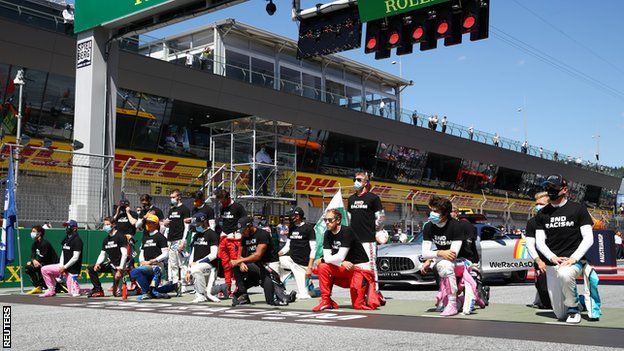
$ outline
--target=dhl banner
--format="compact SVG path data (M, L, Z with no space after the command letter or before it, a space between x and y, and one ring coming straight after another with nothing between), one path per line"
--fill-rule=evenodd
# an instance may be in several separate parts
M115 177L121 178L123 168L129 159L137 160L129 162L126 172L127 179L152 180L156 183L152 187L152 193L157 194L166 194L172 189L181 185L187 185L199 176L206 164L205 160L120 149L116 149L114 164ZM448 197L460 207L501 212L508 210L514 213L529 213L533 205L533 201L516 199L508 199L501 197L486 195L485 198L481 195L457 191L383 182L372 181L372 191L380 196L384 202L393 203L412 203L422 205L426 204L432 195ZM20 169L53 172L71 172L71 155L67 153L54 153L54 149L63 150L71 150L70 144L55 142L49 150L36 150L25 148L21 151ZM301 172L297 172L296 183L296 194L301 195L322 196L321 189L351 185L352 180L347 178ZM596 210L589 210L598 217L608 215L608 211ZM33 139L29 145L42 146L42 140ZM15 138L7 135L4 142L15 143ZM7 157L0 162L0 167L6 169ZM243 175L240 179L241 184L248 181L248 175ZM9 149L2 149L2 155L8 155ZM349 191L342 191L345 196L349 195ZM285 191L292 191L292 184L290 190L287 186Z

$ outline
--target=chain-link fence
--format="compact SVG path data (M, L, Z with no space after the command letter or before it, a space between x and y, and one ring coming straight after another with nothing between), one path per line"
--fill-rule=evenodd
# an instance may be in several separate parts
M169 208L170 204L169 199L169 195L172 190L177 189L181 191L184 198L192 197L192 193L204 187L208 179L208 175L205 168L184 165L180 165L176 162L164 162L140 160L130 158L124 162L121 171L121 192L120 196L130 201L131 206L140 207L140 196L144 194L148 194L152 196L152 203L162 209Z
M91 228L100 225L103 217L108 213L110 206L110 197L108 193L108 177L112 174L111 170L113 157L74 152L73 151L30 146L18 146L14 144L1 144L0 149L0 174L4 180L7 176L10 155L19 163L16 175L16 196L19 225L24 227L51 222L54 227L59 226L70 218L77 220L81 226ZM4 195L6 182L2 182L0 190Z

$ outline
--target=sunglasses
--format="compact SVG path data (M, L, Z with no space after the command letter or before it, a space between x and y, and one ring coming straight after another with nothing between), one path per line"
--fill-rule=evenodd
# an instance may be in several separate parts
M353 180L355 181L364 182L364 179L362 178L354 178Z
M331 223L335 221L337 219L335 218L324 218L324 221L327 223Z

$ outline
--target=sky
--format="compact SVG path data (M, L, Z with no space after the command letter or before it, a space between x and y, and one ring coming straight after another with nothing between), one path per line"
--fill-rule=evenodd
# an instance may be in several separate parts
M513 139L523 141L525 132L522 111L526 114L528 143L587 160L594 160L599 140L600 163L612 166L624 166L624 158L618 145L624 130L624 50L620 34L624 32L624 23L619 16L624 10L624 0L605 0L590 3L577 0L491 0L490 21L490 38L472 43L465 34L463 44L445 48L441 40L436 49L420 53L416 46L413 55L396 56L394 52L390 58L376 61L373 54L367 55L362 48L340 53L344 56L399 76L399 65L391 62L400 60L403 78L414 81L414 85L402 91L403 107L428 114L447 115L449 121ZM278 10L272 17L265 13L266 1L252 0L223 10L202 16L155 31L147 34L159 38L227 18L231 18L294 39L298 37L298 25L290 19L291 0L274 0ZM302 0L302 8L311 8L318 2L330 2Z

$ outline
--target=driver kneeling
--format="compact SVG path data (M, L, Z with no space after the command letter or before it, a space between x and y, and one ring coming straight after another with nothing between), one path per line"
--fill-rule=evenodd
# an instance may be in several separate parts
M279 275L276 273L279 269L279 259L272 240L270 233L255 226L252 217L247 216L240 219L238 222L239 231L242 232L242 243L241 258L230 261L236 281L237 288L232 301L232 306L250 304L251 302L247 293L247 289L253 286L260 286L264 289L265 300L267 304L284 306L296 299L296 292L286 299L279 296L276 291L274 283L281 284L279 280Z
M431 267L435 269L440 279L440 296L445 296L437 302L437 310L442 312L440 316L452 316L458 313L457 297L460 290L457 283L458 272L462 272L466 262L470 266L470 260L473 256L470 245L464 244L473 233L464 229L460 222L451 217L452 205L449 199L433 196L429 201L430 213L429 220L423 228L422 258L426 259L421 271L425 272ZM469 314L476 299L473 288L464 290L465 304L464 314ZM468 274L462 275L463 281L467 280L471 287L477 286ZM432 250L432 244L436 245L436 250Z
M374 271L370 267L368 256L351 228L341 225L342 215L338 210L332 209L327 211L324 220L327 225L327 230L324 235L323 250L323 258L317 261L315 272L318 275L321 293L321 302L312 310L316 312L328 309L336 309L340 306L330 297L334 285L350 289L352 305L355 309L369 310L376 309L380 304L380 299L376 291Z

